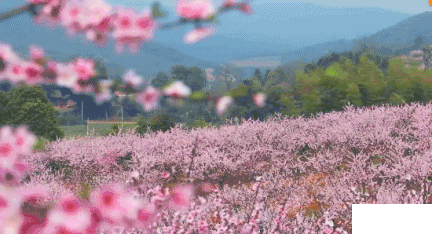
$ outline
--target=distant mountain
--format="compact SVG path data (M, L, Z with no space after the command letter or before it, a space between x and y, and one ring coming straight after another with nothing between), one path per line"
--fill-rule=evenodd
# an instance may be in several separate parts
M248 16L236 11L224 14L219 17L221 23L216 26L216 35L194 45L189 45L182 43L183 36L192 26L182 27L178 29L158 32L156 40L167 46L171 46L188 55L208 61L215 61L219 63L248 59L255 57L272 56L280 56L291 51L331 41L350 40L366 35L370 35L399 22L413 15L380 8L357 7L347 8L343 7L323 6L311 3L299 2L253 1L254 14ZM172 6L163 6L169 14L171 19L176 19Z
M313 45L298 50L281 52L279 56L281 65L277 66L285 69L286 71L299 68L306 63L315 62L322 57L333 52L338 53L346 51L355 51L360 50L363 46L376 51L382 55L392 55L403 54L413 50L417 50L426 45L432 44L432 12L425 12L420 14L414 15L376 33L352 40L340 40ZM250 59L234 61L237 64L245 64L253 62L254 57ZM255 68L249 67L245 67L246 73L250 76Z
M358 47L363 44L368 47L373 48L384 54L397 53L404 53L410 50L416 50L423 46L428 45L432 43L432 12L428 11L410 17L396 24L369 36L361 38L357 42L358 46L354 49L360 48ZM417 38L417 44L414 42Z

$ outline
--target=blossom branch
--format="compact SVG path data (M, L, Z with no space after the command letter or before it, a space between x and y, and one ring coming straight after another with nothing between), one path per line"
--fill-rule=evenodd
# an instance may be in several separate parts
M30 12L30 11L34 12L31 14L35 13L35 5L31 3L28 3L21 6L15 8L5 13L1 14L0 15L0 21L7 19L13 16L21 14L25 12Z
M0 14L0 21L7 19L13 16L15 16L26 12L30 12L33 16L37 14L36 10L36 6L43 6L48 3L35 4L31 3L27 3L27 4L22 5L2 14ZM188 22L192 22L197 23L197 20L190 20L181 18L180 20L170 22L162 23L157 27L160 29L164 29L162 30L170 29L183 25ZM220 15L235 9L242 10L243 6L250 1L245 1L245 3L241 3L237 5L228 6L228 7L224 5L218 8L214 15ZM208 19L203 21L205 22L211 22L214 20Z

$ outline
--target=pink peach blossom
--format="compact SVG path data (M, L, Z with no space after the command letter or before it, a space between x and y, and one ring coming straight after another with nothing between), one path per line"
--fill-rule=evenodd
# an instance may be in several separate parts
M260 107L263 107L265 104L266 95L263 93L259 93L253 96L253 100L256 105Z
M199 19L204 20L208 18L209 16L213 15L215 11L213 5L211 1L201 0L178 0L176 3L176 11L179 16L183 18L192 19Z
M158 102L160 95L161 97L161 92L153 87L152 86L148 86L144 91L140 93L136 96L135 100L143 106L144 110L148 112L157 108L158 106Z
M170 195L169 206L170 208L179 209L185 209L190 205L192 197L194 196L194 187L191 185L181 185L183 186L178 186L174 188Z
M30 52L32 61L35 62L36 60L43 59L44 57L44 52L43 48L33 45L31 45L30 48Z
M73 62L73 67L80 80L87 80L93 76L95 75L94 67L94 63L93 60L79 58Z
M189 87L185 86L183 82L181 81L176 81L164 89L164 93L168 96L175 99L189 96L191 92Z
M214 27L207 27L205 28L195 28L190 31L186 34L184 38L184 42L188 44L191 44L204 39L211 36L215 33L215 31Z
M59 86L63 86L71 88L73 88L77 82L79 77L75 70L74 69L73 64L63 64L59 63L61 64L57 64L57 75L56 82Z
M24 62L23 65L23 69L24 69L23 73L25 76L25 80L27 84L31 85L35 85L43 82L43 79L41 75L43 70L42 66L32 62Z
M224 96L220 98L219 98L216 104L217 113L218 115L222 115L230 104L234 101L233 100L230 96Z
M135 74L134 70L130 69L124 74L123 79L124 83L129 84L134 88L136 89L143 81L142 77L136 74Z

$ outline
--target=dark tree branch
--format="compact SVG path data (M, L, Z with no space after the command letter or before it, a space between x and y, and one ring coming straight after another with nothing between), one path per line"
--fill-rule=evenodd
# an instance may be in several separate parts
M0 21L7 19L13 16L21 14L25 12L29 11L30 8L34 14L35 12L35 5L30 3L28 3L26 4L21 6L13 9L8 12L1 14L0 15Z

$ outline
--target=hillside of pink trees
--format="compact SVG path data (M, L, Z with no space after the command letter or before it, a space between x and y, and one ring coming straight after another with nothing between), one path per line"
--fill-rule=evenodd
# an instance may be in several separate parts
M387 106L355 109L348 105L343 112L334 112L311 118L289 118L278 115L265 122L249 120L231 121L217 129L208 128L184 130L179 125L167 132L150 132L142 136L134 134L66 140L52 143L49 149L24 158L34 167L29 177L22 183L22 187L47 186L54 200L66 193L79 191L81 183L87 183L92 187L118 182L128 184L129 192L146 202L150 202L150 197L158 189L172 189L175 185L184 184L193 186L193 199L189 208L180 212L162 211L160 220L153 225L154 233L184 233L176 230L183 230L187 233L229 233L230 229L238 232L247 226L256 228L254 233L306 233L308 229L322 233L352 233L351 204L430 204L432 165L431 149L432 133L432 105L415 104L392 107ZM47 166L50 161L63 162L64 168L52 174ZM130 157L127 163L119 164L115 159L126 155ZM130 233L144 233L137 230L126 230Z

